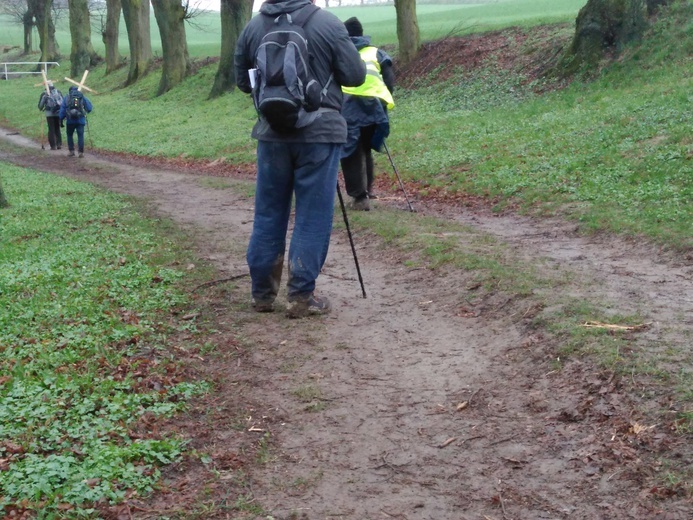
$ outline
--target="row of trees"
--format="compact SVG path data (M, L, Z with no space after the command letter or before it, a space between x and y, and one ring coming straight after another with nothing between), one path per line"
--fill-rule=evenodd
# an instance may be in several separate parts
M150 14L152 10L161 36L163 62L158 94L163 94L181 82L191 71L191 62L188 51L185 28L185 23L201 12L194 0L4 0L5 10L24 25L24 52L30 52L32 44L31 38L33 26L37 28L42 61L58 61L61 56L55 36L55 24L67 10L69 16L71 77L78 77L86 70L105 60L107 74L121 66L123 61L118 49L121 12L126 27L129 49L129 68L126 85L133 84L149 72L153 61L150 28ZM234 88L233 52L239 34L252 15L253 0L221 0L220 8L221 28L221 42L219 67L209 96L214 97ZM395 0L400 46L400 60L407 62L413 58L420 45L415 0ZM98 56L91 43L92 20L98 20L106 57Z
M129 49L129 68L126 85L133 84L149 72L153 59L150 30L150 13L153 11L161 37L163 62L158 94L163 94L181 82L192 71L186 38L185 23L201 13L196 0L2 0L16 18L24 24L25 53L30 50L32 27L37 27L40 43L41 61L58 61L60 54L55 38L55 23L66 10L69 14L69 25L72 45L70 55L72 77L78 77L86 70L105 60L107 74L120 67L123 61L118 49L119 24L122 14L127 30ZM645 25L645 17L660 6L677 0L588 0L577 17L575 39L562 60L566 70L573 71L585 64L593 64L607 48L619 46L641 35ZM221 44L218 70L209 97L215 97L234 88L233 53L238 36L252 14L253 0L221 0L220 8L221 30ZM415 58L420 48L420 37L416 12L416 0L394 0L397 24L398 50L398 66L405 66ZM100 23L100 32L106 49L104 59L96 53L91 42L91 23L97 19Z

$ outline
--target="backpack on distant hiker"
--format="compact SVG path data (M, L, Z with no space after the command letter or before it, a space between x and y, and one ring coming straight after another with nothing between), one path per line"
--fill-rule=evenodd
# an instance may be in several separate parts
M265 33L257 50L255 58L256 75L251 81L251 85L254 79L253 97L257 111L276 132L287 133L306 126L315 119L322 99L332 78L323 89L315 79L311 69L311 59L303 26L319 8L313 4L291 13L283 13L276 17L263 14L265 26Z
M63 97L58 90L54 89L50 91L50 95L48 94L46 95L45 104L45 109L51 112L55 112L60 109L63 101Z
M83 94L79 91L74 92L72 90L68 95L66 106L66 114L69 119L78 119L86 115L86 112L84 104L84 99Z

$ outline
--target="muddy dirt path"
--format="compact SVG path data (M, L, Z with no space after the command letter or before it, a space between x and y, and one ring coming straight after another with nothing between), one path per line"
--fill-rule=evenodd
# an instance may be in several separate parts
M464 272L442 273L404 267L402 253L385 248L375 239L355 238L369 298L362 298L346 233L336 229L324 272L318 280L319 293L330 296L335 309L329 317L317 320L286 320L282 314L255 315L245 306L242 334L255 345L250 356L227 365L228 382L251 389L256 408L243 432L220 424L205 429L205 445L219 451L239 435L259 441L269 432L272 447L262 463L246 469L251 479L252 501L275 519L543 519L688 519L693 517L693 503L673 490L662 493L652 480L651 455L665 453L669 458L691 457L691 447L663 421L640 436L631 427L648 410L667 409L666 397L638 378L625 382L576 358L556 371L551 341L530 325L535 312L501 300L488 302L482 313L461 312L460 306L473 280ZM668 345L684 351L693 325L693 269L690 258L666 254L650 246L611 237L580 237L571 223L444 208L415 201L419 212L467 224L506 243L519 258L549 272L564 271L576 280L564 286L572 295L610 304L614 314L640 313L651 328L633 340L633 349L641 345ZM0 159L66 175L148 200L157 211L192 232L200 257L213 262L222 277L246 272L244 252L252 225L252 202L243 191L248 180L236 179L224 190L202 176L117 161L89 154L83 161L39 149L37 143L3 130ZM219 470L216 492L233 480L233 471ZM378 203L406 208L394 193ZM247 298L247 278L231 297ZM218 508L208 518L237 518Z

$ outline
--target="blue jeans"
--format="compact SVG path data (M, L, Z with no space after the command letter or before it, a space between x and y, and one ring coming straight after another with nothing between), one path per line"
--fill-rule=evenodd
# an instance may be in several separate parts
M257 152L257 163L258 169L255 200L255 211L253 229L246 256L252 281L252 298L259 302L271 302L277 297L286 247L286 237L291 209L292 197L295 194L295 221L289 249L288 299L293 300L311 295L315 288L315 282L326 259L331 233L341 144L313 143L293 143L258 141Z
M67 123L66 126L67 142L69 151L74 151L74 144L73 134L76 130L78 139L78 152L84 152L84 129L85 125L81 124L75 124Z

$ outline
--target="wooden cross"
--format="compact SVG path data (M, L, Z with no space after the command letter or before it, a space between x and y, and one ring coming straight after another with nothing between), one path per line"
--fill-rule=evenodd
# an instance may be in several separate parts
M44 87L47 94L48 95L50 95L50 90L49 88L47 76L45 70L42 70L41 72L43 79L42 83L34 84L35 87L42 86Z
M70 78L67 77L63 78L67 81L72 83L78 87L78 91L82 92L82 89L86 90L95 94L98 93L92 89L91 89L85 85L85 83L87 76L89 72L88 70L85 70L81 80L82 81L78 82Z

